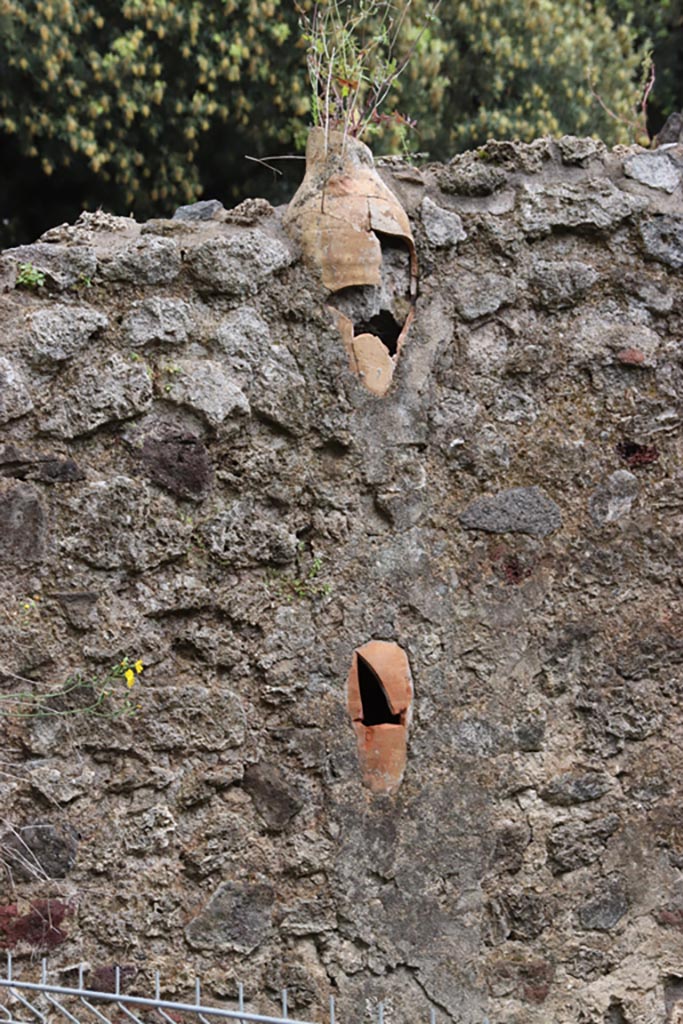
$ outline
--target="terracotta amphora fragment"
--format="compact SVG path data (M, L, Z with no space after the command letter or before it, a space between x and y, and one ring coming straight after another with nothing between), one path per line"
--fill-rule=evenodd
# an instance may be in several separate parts
M387 393L412 318L417 289L417 258L409 220L400 203L377 173L370 150L361 142L340 132L313 128L308 138L305 179L290 203L284 218L285 228L300 245L306 262L317 272L330 293L329 304L335 313L351 369L371 392L381 397Z
M392 793L399 787L404 772L407 754L407 741L413 694L412 678L407 656L397 643L373 640L354 651L352 664L347 683L347 696L349 712L357 739L359 758L364 784L375 793Z

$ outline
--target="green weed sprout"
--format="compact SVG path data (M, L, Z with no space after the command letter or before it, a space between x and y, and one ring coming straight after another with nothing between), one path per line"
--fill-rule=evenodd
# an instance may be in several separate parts
M24 262L19 264L19 271L17 277L17 286L31 290L35 290L44 287L45 283L45 274L29 262Z
M371 126L380 124L385 120L395 120L405 127L414 127L413 122L399 114L384 115L379 112L394 84L409 63L428 24L434 21L441 0L428 4L423 27L404 56L399 60L398 47L401 31L413 6L413 0L396 3L391 0L329 0L325 3L315 3L310 14L297 5L303 42L307 49L307 62L312 92L311 104L314 126L324 128L327 139L330 130L342 130L345 136L361 138Z
M301 565L306 545L302 542L299 546L297 556L298 567L299 571L297 575L279 574L273 573L267 577L267 585L269 589L273 588L289 603L295 598L302 600L312 600L329 596L332 590L331 584L320 579L324 567L323 559L318 556L314 556L307 567Z
M131 693L145 667L140 659L133 660L125 656L122 661L113 666L103 675L86 676L79 674L71 676L61 685L45 692L24 692L0 695L0 718L25 719L90 717L102 719L115 719L134 716L141 708L139 698ZM13 674L6 673L11 679Z

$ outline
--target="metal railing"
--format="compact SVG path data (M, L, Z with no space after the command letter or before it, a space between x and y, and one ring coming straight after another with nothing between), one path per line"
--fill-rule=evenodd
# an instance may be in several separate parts
M281 991L282 1016L270 1016L251 1012L245 1009L243 985L238 986L238 1007L234 1010L206 1005L202 999L201 980L196 978L193 1004L161 999L159 971L155 975L155 994L153 998L136 996L121 992L121 972L119 967L114 968L114 991L91 990L84 987L84 965L78 967L78 985L71 987L51 984L48 980L47 960L42 961L40 982L23 981L14 976L12 954L7 952L5 972L0 966L0 1024L53 1024L55 1011L71 1024L91 1024L92 1016L101 1024L121 1024L120 1013L135 1024L150 1024L150 1016L142 1018L137 1011L151 1011L166 1024L180 1024L176 1015L189 1015L201 1024L210 1024L223 1020L259 1024L316 1024L299 1020L288 1016L287 989ZM385 1007L381 1002L376 1009L376 1024L385 1024ZM329 1024L335 1024L335 997L329 997ZM430 1024L437 1024L433 1007L430 1012ZM108 1013L118 1013L115 1021Z
M78 968L78 985L73 987L50 984L47 979L47 962L43 959L40 983L20 980L14 976L12 956L8 952L4 976L0 971L0 993L5 992L10 996L6 1003L0 1002L0 1021L9 1024L49 1024L50 1017L49 1010L36 1004L39 997L72 1024L83 1024L91 1019L83 1010L94 1016L102 1024L113 1024L106 1011L119 1011L136 1024L149 1024L149 1019L143 1020L135 1010L152 1010L167 1024L179 1024L172 1014L190 1014L202 1024L210 1024L208 1018L258 1024L312 1024L288 1016L287 989L281 992L282 1016L271 1016L253 1013L245 1009L243 986L238 985L238 1008L234 1010L209 1006L202 1001L201 979L196 979L193 1003L174 1002L160 998L160 972L155 973L155 994L153 998L136 996L121 992L121 974L119 966L114 969L114 992L91 990L84 987L84 969L82 965ZM335 1023L334 998L330 1002L330 1024ZM14 1014L15 1005L20 1015Z

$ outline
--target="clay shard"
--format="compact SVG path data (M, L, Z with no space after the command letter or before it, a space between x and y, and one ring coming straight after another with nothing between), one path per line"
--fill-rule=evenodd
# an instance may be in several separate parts
M345 349L349 357L350 368L371 392L379 396L385 395L392 381L395 364L387 348L378 337L369 333L354 335L354 326L350 318L330 307L337 318L337 322Z
M404 773L407 755L407 741L413 695L412 679L407 656L397 643L373 640L354 651L347 687L348 708L356 736L363 782L372 792L390 794L398 789Z

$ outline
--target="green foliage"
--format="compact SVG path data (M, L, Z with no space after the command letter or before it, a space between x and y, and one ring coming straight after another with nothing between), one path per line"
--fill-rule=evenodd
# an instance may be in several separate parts
M0 0L0 130L19 139L22 151L40 162L44 175L90 172L105 186L119 207L127 210L138 201L138 211L194 200L200 192L198 157L201 137L220 124L226 148L237 128L270 121L265 130L272 137L287 131L290 118L308 116L309 100L294 67L301 64L301 54L287 42L297 17L279 0L125 0Z
M312 600L329 596L332 590L331 584L320 579L324 565L323 560L320 556L310 557L306 556L305 544L300 543L297 554L297 574L293 575L281 573L273 573L268 576L266 581L268 589L276 592L288 603L292 602L294 598L301 600Z
M612 19L603 4L587 0L484 0L443 0L437 7L428 0L415 0L403 5L399 31L392 34L391 61L379 65L385 79L408 59L404 76L392 78L384 107L389 111L398 109L417 122L417 133L407 135L399 117L380 125L379 149L398 149L402 141L412 148L427 149L433 157L447 158L454 152L480 145L490 138L530 140L546 134L600 135L608 144L633 141L640 131L641 70L649 39L639 37L627 18ZM368 58L363 47L361 57L372 66L374 47L386 47L385 22L376 8L393 7L375 2L372 6L376 26ZM349 14L344 23L331 15L320 26L328 31L332 43L359 29ZM322 10L358 9L359 0L329 0ZM335 49L353 69L354 54L337 42ZM312 74L317 105L321 105L320 73ZM342 68L332 68L342 78ZM341 105L335 96L333 108Z
M45 283L45 274L29 262L19 263L17 278L16 282L17 286L31 290L33 290L44 287Z
M642 56L636 49L634 33L628 24L615 25L602 5L585 0L518 0L513 5L506 0L446 0L440 11L443 39L447 41L441 69L448 81L443 100L448 116L431 120L428 141L442 153L475 146L491 138L518 138L525 141L547 134L598 134L608 143L629 141L629 132L623 121L632 120L638 99L637 79ZM591 85L617 117L612 119L592 96Z
M435 0L319 0L317 19L322 32L300 32L300 18L313 25L313 0L87 0L0 0L0 219L13 215L30 181L34 234L38 190L47 225L72 214L63 193L70 188L69 203L96 205L142 217L170 212L176 204L197 200L203 188L222 198L267 191L277 202L286 198L294 179L278 194L243 157L286 152L303 143L310 120L320 119L323 77L314 67L313 101L307 77L306 51L332 46L332 90L351 124L375 130L377 151L395 151L405 144L440 159L492 137L529 139L544 133L600 134L609 143L627 140L637 101L638 69L646 37L680 29L682 0L608 0L614 21L599 0L442 0L435 16ZM417 122L417 132L409 133L397 110ZM51 188L61 198L54 214L47 207ZM615 117L610 117L593 96L588 81ZM622 15L635 4L634 26ZM666 70L658 65L658 82L666 82Z
M316 3L310 16L300 7L302 38L306 46L307 62L312 92L312 114L314 126L338 129L359 138L373 126L392 119L405 125L406 119L397 115L380 114L380 110L394 85L416 53L422 35L430 23L435 23L440 0L418 6L418 0L402 0L401 4L389 0L328 0L323 4ZM416 36L400 58L399 50L405 42L403 27L413 24L422 12L424 20Z
M140 699L131 693L144 667L140 660L133 661L127 657L103 674L87 677L80 674L72 675L61 685L45 692L31 691L0 695L0 718L29 719L52 717L69 718L87 716L95 718L113 719L134 716L141 707Z
M652 56L656 71L656 84L649 104L656 113L656 120L663 121L671 112L683 110L683 0L607 0L607 8L614 21L629 19L640 43L645 44L649 41L652 45Z

